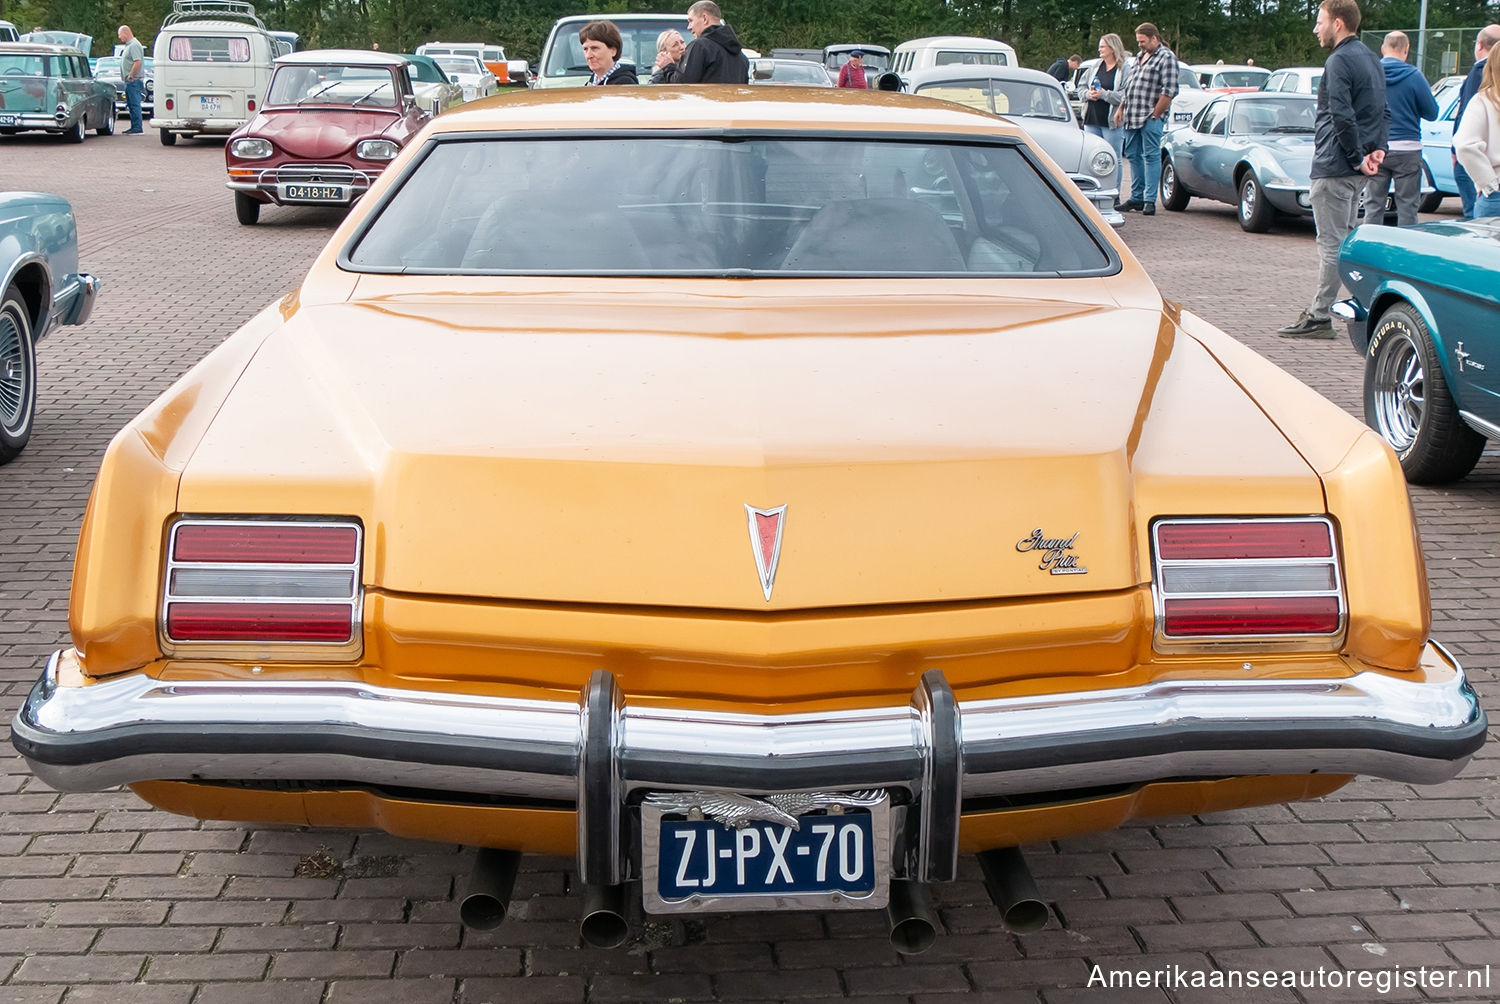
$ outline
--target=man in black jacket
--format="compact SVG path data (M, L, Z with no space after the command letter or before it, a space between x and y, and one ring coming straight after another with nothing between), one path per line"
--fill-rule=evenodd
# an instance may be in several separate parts
M723 22L721 10L715 0L698 0L688 8L688 24L695 37L682 58L678 76L673 82L683 84L718 83L746 85L749 81L749 62L733 30Z
M1356 38L1361 16L1356 0L1321 0L1314 31L1323 47L1330 50L1317 99L1310 194L1320 263L1318 289L1310 306L1291 324L1277 330L1285 338L1335 338L1329 313L1340 287L1338 256L1341 244L1356 222L1359 194L1384 161L1388 122L1384 72L1374 52ZM1384 206L1373 206L1367 211L1380 214Z

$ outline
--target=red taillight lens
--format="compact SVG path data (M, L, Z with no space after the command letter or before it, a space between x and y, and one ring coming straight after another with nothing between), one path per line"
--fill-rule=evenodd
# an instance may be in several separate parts
M360 638L361 530L357 523L331 520L185 519L172 526L164 585L163 630L168 641L190 643L282 643L336 646L341 653Z
M168 97L165 101L165 106L166 110L170 111L174 109L174 102L172 98Z
M1157 602L1158 645L1176 640L1199 642L1215 639L1249 639L1267 642L1337 636L1345 624L1341 583L1331 521L1321 517L1249 520L1161 520L1153 526L1154 590Z
M1327 524L1322 522L1206 522L1162 523L1157 528L1157 553L1162 560L1187 560L1332 557L1332 543Z
M254 112L256 108L256 101L252 98L247 100L247 110L250 112Z
M167 632L173 639L185 641L347 642L352 636L352 607L342 604L216 603L178 603L169 603L167 614Z
M173 554L177 562L351 564L357 559L358 529L349 525L266 523L179 523L176 529Z
M1164 626L1166 634L1177 637L1197 637L1223 635L1331 634L1339 628L1340 613L1338 597L1315 596L1311 597L1287 597L1178 599L1164 601Z

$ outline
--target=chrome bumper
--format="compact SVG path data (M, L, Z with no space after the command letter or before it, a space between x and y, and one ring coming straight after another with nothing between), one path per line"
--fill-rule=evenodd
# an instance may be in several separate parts
M56 298L56 312L57 322L62 325L79 325L85 323L91 315L97 296L103 285L102 281L90 274L76 274L68 277L66 284Z
M41 780L62 791L89 791L144 780L335 780L574 802L586 762L603 756L618 790L708 787L752 791L888 786L923 791L948 726L932 708L950 704L961 797L971 798L1179 778L1295 773L1366 774L1415 783L1441 782L1455 776L1484 739L1486 718L1460 667L1434 645L1426 661L1432 683L1367 672L1331 679L1171 680L1131 688L956 702L940 672L929 670L911 703L849 710L762 715L626 704L610 673L598 671L578 701L532 700L384 688L344 682L162 681L137 673L82 686L61 686L56 652L12 723L12 740Z
M162 681L138 673L80 686L61 686L57 652L12 722L12 742L41 781L60 791L91 791L144 780L316 782L324 786L363 784L557 801L577 806L580 874L587 883L618 884L630 868L623 814L632 792L643 789L711 789L743 792L883 788L907 792L908 861L898 873L927 882L955 878L963 799L1177 779L1266 774L1364 774L1428 784L1453 778L1485 740L1486 718L1459 665L1435 645L1423 657L1429 683L1368 672L1333 679L1179 679L1130 688L958 702L940 671L926 671L909 703L848 710L760 715L700 709L627 705L611 673L597 670L576 701L503 698L376 687L337 681Z

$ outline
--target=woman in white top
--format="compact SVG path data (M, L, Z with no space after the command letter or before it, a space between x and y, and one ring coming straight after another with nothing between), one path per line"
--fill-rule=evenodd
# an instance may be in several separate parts
M1493 56L1486 64L1478 91L1466 107L1454 136L1454 145L1458 161L1474 182L1478 194L1475 203L1474 218L1500 217L1500 59Z

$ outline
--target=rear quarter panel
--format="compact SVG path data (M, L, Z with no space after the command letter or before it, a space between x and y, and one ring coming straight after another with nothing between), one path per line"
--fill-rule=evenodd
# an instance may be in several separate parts
M1380 316L1397 303L1409 303L1423 319L1434 341L1446 381L1461 410L1473 412L1491 422L1500 424L1500 238L1500 227L1492 237L1457 224L1430 224L1416 228L1360 227L1352 233L1341 252L1341 271L1344 281L1369 314L1364 344L1355 343L1363 352ZM1483 369L1468 364L1460 373L1455 352L1459 343Z

